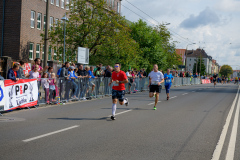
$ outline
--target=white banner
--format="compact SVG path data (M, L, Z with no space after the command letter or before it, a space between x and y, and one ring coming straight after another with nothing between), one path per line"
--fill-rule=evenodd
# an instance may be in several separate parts
M22 108L29 107L37 105L38 97L38 87L37 82L39 82L35 79L20 79L19 81L5 80L4 85L5 83L5 103L4 110L12 110L18 108Z
M0 111L3 110L4 110L5 100L5 92L4 81L2 81L4 80L0 81Z

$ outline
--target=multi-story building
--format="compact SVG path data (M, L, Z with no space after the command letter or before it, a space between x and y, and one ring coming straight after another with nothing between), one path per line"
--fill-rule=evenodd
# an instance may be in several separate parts
M43 45L41 44L42 38L39 34L44 33L44 30L46 22L46 0L3 0L3 3L0 3L0 18L1 16L0 25L0 38L1 56L9 56L15 61L19 60L23 60L31 62L36 58L44 58ZM69 11L69 6L70 0L49 0L49 26L46 27L53 27L54 23L61 19L65 13ZM121 0L105 0L117 13L120 13L121 7ZM48 58L48 60L53 60L55 52L53 48L48 47L51 54Z
M176 49L176 54L177 54L181 57L182 65L185 65L185 58L186 56L185 55L186 49Z
M205 72L207 73L205 74L212 74L212 57L207 55L207 53L202 49L198 49L196 50L187 50L186 63L186 71L194 72L193 71L194 65L198 59L199 61L200 57L204 62L204 64L206 68Z

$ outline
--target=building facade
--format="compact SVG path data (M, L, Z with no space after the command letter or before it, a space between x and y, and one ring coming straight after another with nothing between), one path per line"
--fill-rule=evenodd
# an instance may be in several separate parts
M186 64L186 71L193 72L194 65L197 61L198 60L201 58L204 62L204 64L206 68L205 72L207 73L205 74L212 74L212 57L207 55L207 53L202 49L198 49L196 50L189 50L187 51Z
M1 56L7 56L11 57L14 61L23 60L30 62L37 58L43 59L44 55L42 41L41 33L44 33L44 30L46 22L46 0L3 0L3 3L0 3L0 16L3 20L0 20L0 36L1 52ZM49 22L47 27L51 27L60 20L64 16L66 12L69 12L69 8L68 4L72 2L69 0L49 0ZM112 9L119 13L121 12L121 0L105 0ZM48 60L54 60L55 52L53 48L47 47L49 53L52 53L48 56Z

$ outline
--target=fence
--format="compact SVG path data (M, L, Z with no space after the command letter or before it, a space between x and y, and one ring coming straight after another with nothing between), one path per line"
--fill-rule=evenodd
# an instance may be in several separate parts
M55 102L54 99L58 101L65 102L72 101L85 100L95 98L101 98L105 96L111 96L112 90L112 85L108 86L111 78L107 78L99 77L94 79L92 78L81 78L73 80L69 80L64 78L58 78L56 82L55 89L48 88L44 88L44 81L48 80L46 79L39 79L39 104L51 102L51 101ZM129 94L148 90L149 79L147 78L137 78L133 79L129 79L129 83L125 84L126 92L127 93ZM177 87L175 86L191 85L200 84L200 79L194 78L187 78L175 77L172 86Z
M70 80L65 78L60 78L56 79L56 84L49 86L50 79L46 78L35 80L35 87L38 87L38 94L35 93L36 97L35 99L36 103L40 104L53 103L64 103L70 101L74 101L85 100L95 98L100 98L106 96L111 96L112 90L112 85L108 86L111 79L109 78L97 77L99 78L79 78L74 80ZM129 94L148 90L149 80L148 78L135 78L133 79L129 79L129 83L125 84L126 92ZM187 78L175 77L172 86L177 86L190 85L201 84L200 79L196 78ZM5 97L3 95L9 94L9 88L6 92L4 91L7 80L1 81L0 88L1 93L0 96L0 112L5 105L4 98L1 99L1 97ZM25 81L20 83L26 83ZM10 88L10 89L12 93L12 88ZM26 80L29 81L31 80Z

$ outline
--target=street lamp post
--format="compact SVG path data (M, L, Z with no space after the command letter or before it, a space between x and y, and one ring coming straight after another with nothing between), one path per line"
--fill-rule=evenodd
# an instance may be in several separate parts
M49 20L48 22L49 17L48 19L49 15L49 1L51 0L47 0L46 5L46 18L45 31L44 46L44 62L43 67L45 68L47 65L47 58L48 54L47 50L48 42L48 28Z
M65 41L66 27L66 21L68 21L68 17L67 19L66 14L65 12L65 16L61 19L64 23L64 45L63 58L63 63L65 63Z

